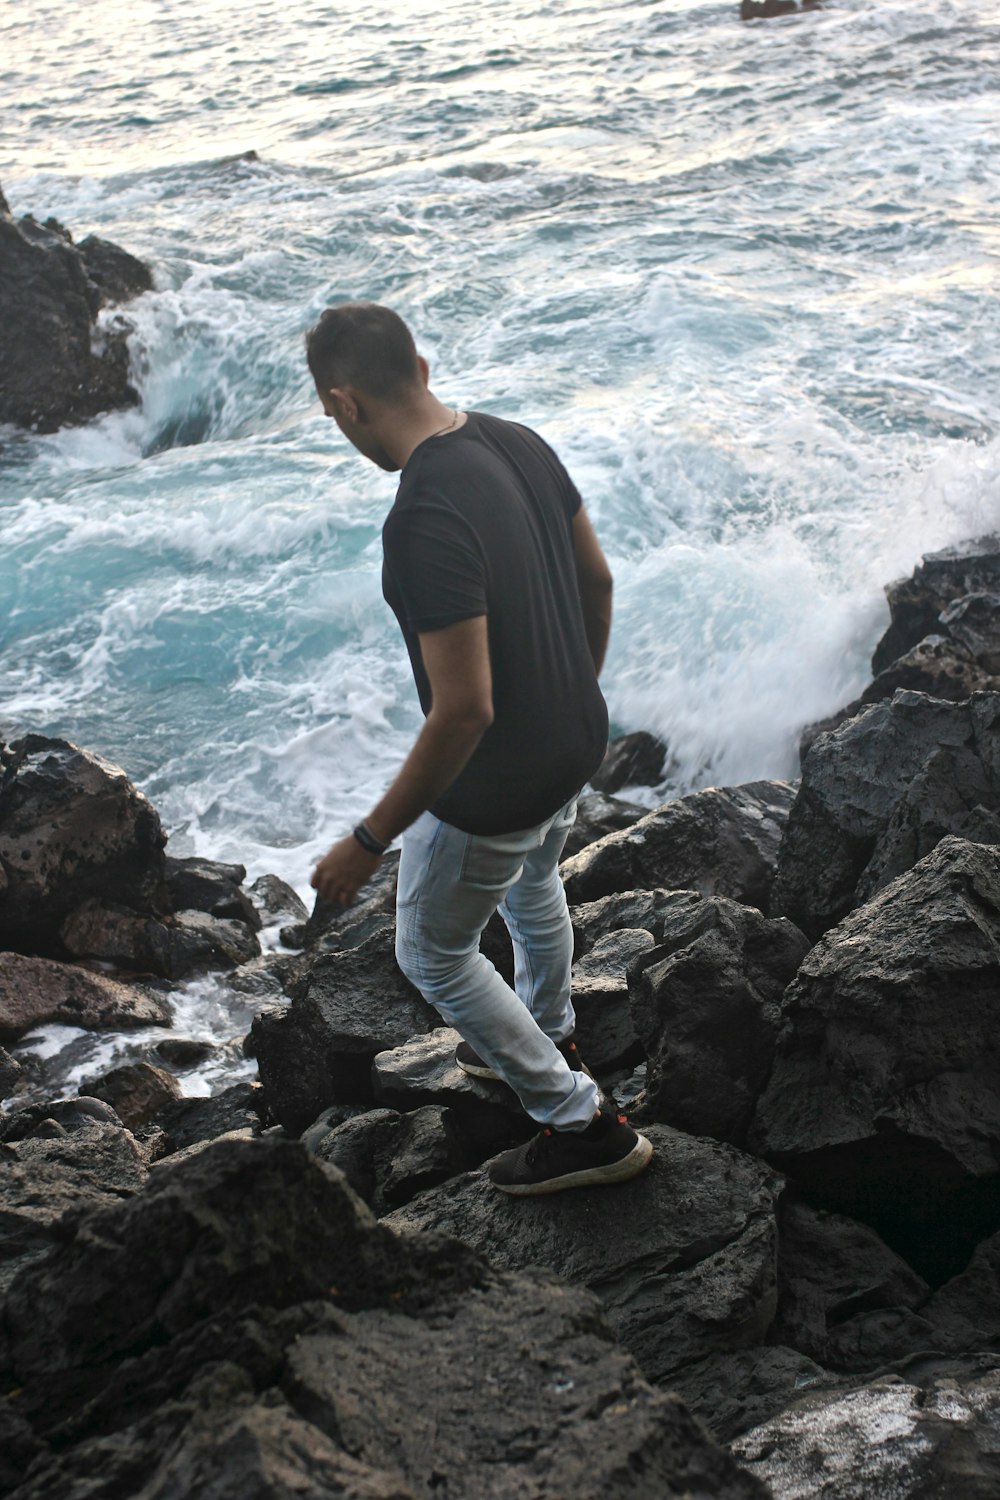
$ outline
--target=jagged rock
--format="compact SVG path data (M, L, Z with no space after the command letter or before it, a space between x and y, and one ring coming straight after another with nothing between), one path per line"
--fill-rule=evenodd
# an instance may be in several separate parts
M257 878L247 890L266 926L283 922L287 925L307 922L309 913L305 904L289 884L273 874L266 874Z
M776 1249L775 1196L781 1182L763 1164L731 1147L652 1125L644 1130L656 1148L652 1162L641 1177L615 1188L580 1189L540 1199L514 1199L493 1189L484 1172L473 1173L426 1192L383 1221L398 1228L438 1228L489 1254L494 1264L510 1270L539 1265L597 1293L616 1332L651 1380L668 1384L677 1370L713 1351L731 1351L760 1343L773 1318L776 1302Z
M807 1396L775 1418L746 1433L732 1444L735 1455L779 1497L827 1497L831 1500L873 1500L874 1496L959 1497L963 1500L994 1500L1000 1475L1000 1370L981 1372L973 1364L973 1372L963 1378L959 1371L918 1384L892 1374L845 1391Z
M624 929L647 931L657 943L662 938L665 915L669 912L673 921L679 908L690 910L699 908L704 898L696 891L659 890L654 889L619 893L572 907L570 912L578 955L585 955L603 938Z
M877 705L816 742L805 763L802 782L781 845L771 904L772 915L785 915L814 939L916 862L950 832L977 842L1000 842L1000 694L981 694L964 703L955 704L901 691L890 702Z
M38 1026L59 1023L91 1030L130 1029L151 1025L169 1026L171 1021L171 1008L165 998L137 985L130 984L65 963L13 953L0 953L0 1041L15 1041Z
M80 1090L82 1093L110 1104L124 1124L131 1129L147 1123L170 1102L180 1097L181 1090L176 1078L172 1074L141 1061L122 1066L110 1071Z
M972 1350L1000 1350L1000 1232L991 1236L977 1246L967 1268L936 1290L921 1312L933 1331L933 1346L959 1353Z
M713 1354L685 1366L671 1377L670 1387L706 1426L716 1440L728 1443L736 1436L774 1417L806 1392L836 1388L843 1380L794 1350L775 1346L757 1346L731 1353Z
M393 1110L408 1111L427 1105L446 1106L461 1133L466 1149L477 1162L530 1136L538 1128L522 1110L516 1095L502 1082L475 1078L458 1067L453 1056L461 1037L453 1028L439 1027L426 1035L417 1037L396 1048L382 1052L373 1060L372 1081L374 1098Z
M97 1124L124 1128L123 1123L113 1108L105 1102L86 1095L81 1095L26 1106L11 1114L0 1126L0 1141L15 1142L33 1137L41 1125L56 1123L60 1128L56 1134L63 1136L85 1129L91 1129Z
M177 912L199 911L220 918L234 919L258 932L262 925L260 914L250 897L241 887L246 875L245 866L226 864L197 857L177 858L168 855L165 862L165 886L171 910Z
M892 622L877 646L872 659L873 673L880 673L924 638L938 629L940 617L950 604L968 595L1000 592L1000 538L987 537L977 541L926 556L910 578L898 581L885 588Z
M932 1281L958 1268L976 1239L1000 1225L996 1142L1000 1139L1000 1078L995 1041L1000 989L1000 850L947 837L932 853L825 936L809 953L785 995L773 1071L757 1108L749 1144L786 1168L826 1205L872 1224L898 1250L909 1235L923 1231L923 1239L902 1253Z
M126 339L131 327L121 319L101 329L101 340L96 339L95 317L105 303L120 301L153 285L147 268L118 247L92 236L76 247L68 231L52 219L42 225L29 215L16 222L3 212L0 223L0 421L48 433L67 423L84 422L105 411L134 405L138 398L130 382Z
M576 1015L575 1039L580 1055L593 1074L603 1076L617 1069L633 1067L643 1059L644 1053L635 1028L630 1003L626 971L633 960L653 947L653 937L646 929L619 929L600 938L589 952L574 964L572 978L572 1001Z
M0 1146L0 1294L5 1293L19 1272L64 1237L66 1217L81 1210L116 1202L139 1191L146 1177L146 1164L134 1137L119 1124L106 1124L93 1119L75 1129L29 1136Z
M1000 592L980 592L958 598L941 613L940 621L949 638L959 647L965 650L982 670L992 676L1000 676ZM997 579L1000 585L1000 557L998 557Z
M265 1103L260 1085L253 1083L238 1083L216 1095L207 1097L180 1098L163 1103L153 1119L167 1137L168 1152L178 1151L238 1131L249 1129L255 1134L260 1132Z
M602 765L591 779L591 784L597 792L612 795L627 785L656 787L662 779L668 751L662 741L645 731L638 731L619 737L611 742Z
M195 1066L209 1057L215 1050L214 1043L183 1037L168 1037L157 1042L154 1051L156 1055L171 1067L183 1071Z
M286 995L286 985L291 982L296 961L291 955L267 952L227 973L225 983L228 990L257 999L280 1000Z
M22 1065L2 1047L0 1047L0 1100L11 1094L23 1072Z
M171 969L168 977L180 978L207 968L238 968L260 955L260 944L253 929L242 921L212 916L199 910L176 912L169 930L171 935L170 955Z
M564 850L564 858L568 859L593 843L609 834L627 828L646 815L649 809L645 806L595 792L582 795L578 800L576 819L569 832Z
M624 831L607 836L562 864L561 871L570 905L591 902L613 893L647 889L695 889L706 895L723 894L744 903L766 909L781 834L794 797L794 789L786 782L760 781L733 788L710 788L665 804Z
M636 960L629 974L632 1020L648 1059L645 1112L678 1128L743 1146L756 1103L770 1073L783 993L809 949L808 940L788 921L768 921L757 910L721 897L691 899L689 892L679 892L659 910L660 943Z
M180 911L164 920L92 899L78 907L64 922L60 934L65 949L74 956L93 958L167 978L178 979L208 968L236 968L260 956L260 946L254 930L241 920L212 916L200 910Z
M946 701L962 701L977 692L996 691L1000 683L978 665L965 650L942 634L930 634L879 673L862 693L858 705L852 705L856 713L861 706L891 698L897 690L915 691Z
M580 1500L661 1500L695 1494L707 1500L764 1500L765 1491L714 1445L675 1398L653 1392L613 1340L594 1300L543 1275L499 1275L465 1246L424 1236L397 1237L375 1221L336 1171L311 1159L301 1144L272 1141L216 1144L177 1167L162 1166L139 1199L81 1221L48 1261L21 1274L11 1291L0 1328L3 1361L21 1387L17 1410L35 1442L56 1436L52 1451L40 1453L16 1500L83 1500L98 1476L103 1494L154 1494L162 1500L341 1495L359 1500L413 1500L433 1493L445 1500L511 1500L572 1494Z
M57 935L64 918L89 897L151 907L162 879L165 837L157 813L120 768L63 740L31 734L11 744L0 780L0 864L6 884L0 883L0 945L20 951L62 953Z
M440 1019L396 966L391 934L378 934L358 949L320 956L294 988L290 1007L257 1016L250 1034L270 1110L281 1124L294 1133L306 1128L330 1103L373 1103L371 1066L375 1056L433 1028Z
M778 1311L768 1338L811 1357L820 1364L839 1370L868 1371L919 1348L933 1346L927 1322L915 1315L931 1295L929 1286L868 1227L840 1215L825 1213L786 1195L779 1208Z
M349 906L327 903L317 894L312 912L304 923L295 922L281 930L281 942L292 948L312 948L318 945L329 949L358 946L383 926L381 920L385 915L394 913L399 860L399 850L391 850L382 860L372 878L363 888L360 900ZM342 934L350 929L354 938L343 943Z
M426 1106L404 1115L388 1109L376 1109L343 1121L325 1134L313 1150L316 1157L342 1170L352 1188L379 1215L402 1206L426 1188L436 1186L463 1171L471 1164L469 1151L462 1138L462 1132L451 1111L437 1106Z

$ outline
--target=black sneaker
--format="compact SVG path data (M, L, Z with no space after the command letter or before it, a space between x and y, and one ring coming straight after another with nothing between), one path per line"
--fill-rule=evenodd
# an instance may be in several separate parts
M488 1080L500 1080L500 1075L475 1053L474 1049L467 1043L462 1040L457 1047L455 1053L455 1062L461 1070L472 1076ZM581 1071L592 1077L593 1076L580 1057L575 1041L570 1037L556 1044L572 1071Z
M626 1117L603 1111L583 1132L560 1132L547 1128L523 1146L503 1153L489 1165L488 1172L491 1183L503 1192L518 1196L538 1196L575 1187L610 1184L628 1180L645 1170L653 1154L652 1144L628 1125Z

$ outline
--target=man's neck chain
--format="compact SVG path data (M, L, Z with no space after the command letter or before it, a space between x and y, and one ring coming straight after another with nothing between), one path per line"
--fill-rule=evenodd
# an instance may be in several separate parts
M452 420L445 426L430 434L431 438L448 432L454 429L458 423L461 412L457 409L452 409Z

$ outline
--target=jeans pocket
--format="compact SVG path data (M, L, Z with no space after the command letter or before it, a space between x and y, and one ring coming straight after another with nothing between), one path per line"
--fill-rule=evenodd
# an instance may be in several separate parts
M525 842L525 833L521 833L492 837L469 835L462 863L460 878L462 883L483 890L505 892L519 878L528 846Z

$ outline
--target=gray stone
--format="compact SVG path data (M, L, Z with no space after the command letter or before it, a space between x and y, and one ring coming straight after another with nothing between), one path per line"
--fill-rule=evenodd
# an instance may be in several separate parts
M246 876L245 866L226 864L197 857L178 858L167 856L165 864L165 885L171 910L204 912L216 917L233 919L257 931L262 925L259 911L247 892L241 888Z
M181 1087L173 1074L140 1060L112 1070L81 1089L81 1093L108 1103L127 1127L134 1128L147 1123L168 1103L180 1097Z
M128 984L74 965L12 953L0 953L0 1041L15 1041L38 1026L57 1023L93 1030L112 1029L121 1030L153 1025L170 1025L172 1011L166 998L136 984Z
M279 1012L270 1011L255 1018L251 1035L269 1107L277 1120L294 1133L302 1130L332 1103L374 1103L370 1068L376 1055L431 1030L440 1020L396 966L391 934L379 934L358 949L319 957L294 988L291 1006Z
M645 1111L677 1128L744 1146L756 1103L771 1071L783 993L808 951L809 942L789 921L768 921L756 910L719 896L691 901L689 893L679 892L673 906L666 902L660 911L660 943L636 961L629 973L632 1019L648 1060Z
M731 1147L652 1125L644 1130L656 1152L643 1176L619 1186L581 1189L537 1199L512 1198L493 1189L484 1171L476 1172L429 1191L383 1221L393 1227L442 1230L489 1254L494 1264L509 1270L541 1265L600 1296L611 1325L652 1381L667 1383L683 1366L714 1351L731 1351L761 1343L775 1312L777 1235L774 1198L781 1182L763 1164Z
M425 1106L405 1115L389 1109L373 1110L344 1121L325 1134L315 1147L316 1157L342 1170L353 1190L380 1215L406 1204L420 1192L438 1185L466 1169L472 1163L459 1126L452 1112L437 1106Z
M626 801L615 796L609 796L594 792L584 794L578 799L576 819L568 835L564 850L564 858L568 859L599 839L630 826L646 815L649 809L643 805Z
M308 908L291 886L279 877L272 874L266 874L257 878L248 888L248 893L258 910L265 925L272 925L282 921L287 924L302 923L308 920Z
M619 737L611 742L602 765L591 779L591 784L597 792L612 795L627 785L656 786L661 782L668 753L667 747L662 741L645 731L639 731Z
M23 1074L23 1066L2 1047L0 1047L0 1100L12 1093Z
M91 896L145 907L153 903L163 875L165 837L157 813L120 768L64 740L30 734L9 746L0 778L0 866L5 878L0 884L0 945L21 951L62 953L57 935L65 917Z
M957 599L940 614L941 626L956 645L964 649L980 668L992 676L1000 676L1000 592L978 592ZM1000 584L1000 555L998 555L997 577Z
M255 1135L260 1133L262 1112L266 1108L260 1084L244 1082L233 1085L218 1094L206 1097L182 1098L164 1102L154 1117L156 1123L166 1135L170 1153L237 1131L249 1130Z
M571 994L576 1016L575 1040L581 1057L593 1074L604 1076L615 1070L633 1067L645 1057L632 1016L626 972L633 960L653 947L653 936L644 929L623 929L600 938L589 952L574 965Z
M757 1346L731 1353L712 1354L688 1364L672 1376L668 1387L679 1396L718 1442L726 1442L770 1419L807 1393L833 1389L842 1384L842 1379L795 1350L777 1346Z
M662 940L665 919L669 916L672 925L678 918L678 911L698 911L704 899L700 892L658 889L617 893L594 901L573 906L570 911L577 953L584 956L603 938L624 929L647 931L657 943Z
M1000 1350L1000 1233L995 1233L977 1246L967 1267L935 1292L922 1311L933 1331L933 1346L958 1353L973 1350Z
M938 628L941 615L951 603L967 595L1000 590L1000 538L986 538L926 556L911 577L894 583L886 588L891 624L877 646L871 662L876 675Z
M665 804L622 832L609 835L564 862L561 869L569 902L574 906L616 893L645 889L694 889L705 895L719 894L766 910L781 835L794 797L794 789L786 782L760 781L733 788L709 788Z

